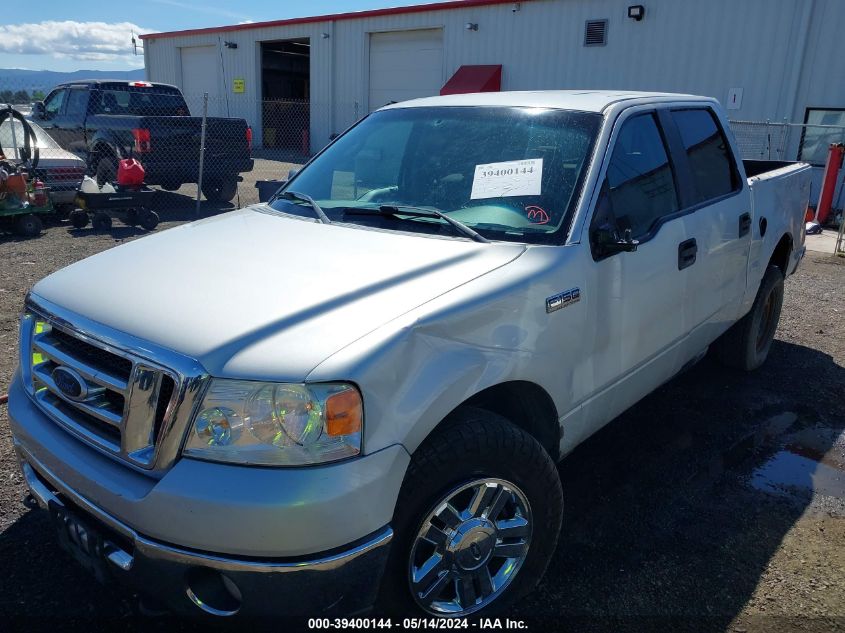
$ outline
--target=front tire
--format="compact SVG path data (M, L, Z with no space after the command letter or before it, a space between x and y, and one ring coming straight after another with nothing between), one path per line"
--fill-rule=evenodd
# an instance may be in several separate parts
M33 214L26 214L18 217L15 228L17 232L20 236L30 238L38 236L43 230L43 224L40 218Z
M88 214L85 210L81 209L76 209L71 212L69 216L69 220L72 226L77 229L81 229L87 226L89 222L89 218Z
M769 266L765 273L750 311L727 331L715 344L718 358L725 365L746 371L751 371L760 367L768 357L777 327L782 306L784 291L784 275L777 266Z
M396 536L382 583L378 610L389 612L461 617L483 611L500 610L532 590L542 577L558 542L563 506L561 485L553 460L534 438L502 417L482 409L461 408L414 453L399 495L393 523Z
M140 224L145 230L150 231L154 230L157 226L159 222L159 215L155 212L147 209L143 209L140 214L139 217Z

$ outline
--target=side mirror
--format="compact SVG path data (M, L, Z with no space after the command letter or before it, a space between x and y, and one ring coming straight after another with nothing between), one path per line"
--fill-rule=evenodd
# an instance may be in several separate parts
M45 114L45 109L43 101L32 102L32 106L31 110L33 118L39 119L43 119Z
M603 224L592 230L591 239L596 256L601 257L609 256L619 252L633 252L637 250L639 242L631 238L631 229L626 229L623 237L620 238L618 228L610 224Z

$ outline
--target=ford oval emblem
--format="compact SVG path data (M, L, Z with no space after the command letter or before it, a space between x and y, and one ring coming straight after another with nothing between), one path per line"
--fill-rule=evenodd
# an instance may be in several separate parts
M51 376L58 390L67 398L74 401L82 401L86 399L88 395L88 387L84 378L77 372L67 367L59 366L52 371Z

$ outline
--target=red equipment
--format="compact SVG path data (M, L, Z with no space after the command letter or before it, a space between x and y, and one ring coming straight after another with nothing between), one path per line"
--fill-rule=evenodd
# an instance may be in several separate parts
M48 200L47 191L44 184L40 179L36 179L33 183L34 202L36 206L45 207L48 205Z
M148 153L151 149L151 137L150 130L145 128L132 129L132 133L134 138L134 149L135 153Z
M138 160L134 159L124 159L120 161L117 173L117 183L122 186L139 186L143 185L145 177L145 171L142 165Z
M845 145L841 144L831 144L822 182L821 194L816 214L816 220L819 224L824 225L829 217L838 178L839 171L843 163L843 156L845 156Z

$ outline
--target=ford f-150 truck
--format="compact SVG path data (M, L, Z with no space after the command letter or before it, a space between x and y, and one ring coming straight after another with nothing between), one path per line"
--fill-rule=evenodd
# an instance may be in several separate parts
M725 363L750 371L765 361L778 322L786 277L795 271L804 252L803 219L811 185L808 165L742 163L720 105L712 99L687 95L569 91L477 94L428 98L384 107L355 124L294 175L269 202L186 225L100 253L55 273L35 285L24 306L20 337L21 363L8 400L14 443L33 499L53 513L62 544L99 576L120 578L178 612L229 615L381 613L463 616L509 605L537 585L558 543L564 497L555 464L592 433L712 349Z
M132 156L141 161L146 171L145 183L157 185L169 190L177 190L183 183L198 183L202 117L192 117L179 89L171 85L138 81L97 81L91 80L59 85L41 102L34 104L32 116L63 148L86 158L90 173L95 175L100 185L114 181L119 160ZM229 201L236 196L240 173L252 171L251 146L251 131L244 119L207 117L202 192L209 201Z

